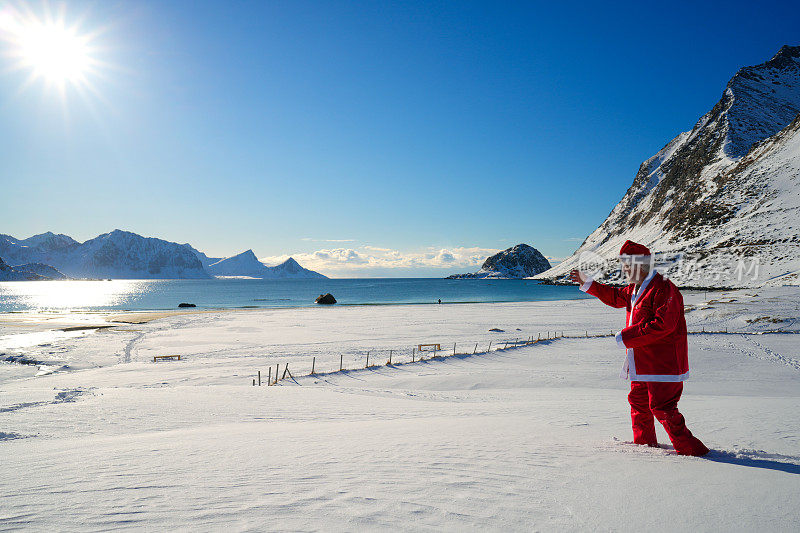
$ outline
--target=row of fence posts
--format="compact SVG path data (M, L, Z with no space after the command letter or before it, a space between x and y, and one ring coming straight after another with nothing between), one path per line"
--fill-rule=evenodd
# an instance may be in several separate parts
M274 380L273 378L271 365L268 370L267 383L268 386L277 384L279 380L285 379L288 375L291 380L297 383L289 368L288 363L285 364L283 375L279 378L280 368L280 362L276 366ZM257 378L253 378L253 386L262 386L262 373L259 369L257 373ZM310 375L314 375L315 357L312 360L312 370Z
M275 374L273 378L271 366L268 368L267 385L274 385L288 376L297 384L286 362L283 374L279 379L280 364L276 364ZM535 344L541 341L562 338L580 338L579 335L572 337L565 335L563 330L559 333L547 331L545 338L539 333L535 342L532 335L521 344L526 345ZM412 347L411 363L424 360L423 350ZM729 333L727 326L723 331L706 331L703 325L701 332L694 331L687 332L691 334L706 333ZM262 374L260 369L253 381L253 386L262 386ZM504 347L495 351L507 349L510 343L514 347L520 346L520 339L516 338L513 343L505 340ZM386 366L392 366L394 349L390 349ZM615 336L613 329L609 334L602 334L592 335L592 337L600 337ZM315 375L315 363L316 357L313 356L310 375ZM343 360L343 354L340 354L339 372L344 371ZM366 352L366 363L365 368L370 368L369 359L371 350ZM486 353L491 352L493 341L489 341ZM472 355L477 354L479 343L475 343ZM432 358L437 358L439 349L434 348ZM456 355L457 343L454 343L452 356ZM585 330L584 338L589 338L588 330ZM767 333L780 333L780 331L768 331ZM417 352L419 352L419 357L417 360Z
M280 368L280 364L276 364L275 375L273 379L271 365L268 370L267 386L275 385L281 380L285 379L287 375L297 383L293 376L289 370L288 363L285 363L284 371L283 375L279 378ZM534 344L542 340L546 340L565 337L564 332L559 336L557 332L553 332L553 336L549 330L545 339L539 334L534 342L532 335L521 344L525 345ZM417 352L417 347L412 347L412 363L424 360L423 350L419 349L419 359L416 358ZM252 382L253 386L262 386L262 373L259 369L257 372L257 378L253 378ZM506 340L502 349L503 350L507 349L510 343L514 347L521 345L519 337L512 342ZM392 366L394 349L390 349L386 366ZM315 375L315 365L316 357L312 357L312 362L310 375ZM369 358L371 350L366 352L366 361L365 368L370 368ZM340 359L339 372L344 371L343 358L343 354L340 354ZM457 355L457 343L454 342L452 356ZM434 347L432 358L437 358L439 349ZM476 343L473 350L472 355L476 354L480 343ZM487 353L491 352L492 344L493 341L489 341Z

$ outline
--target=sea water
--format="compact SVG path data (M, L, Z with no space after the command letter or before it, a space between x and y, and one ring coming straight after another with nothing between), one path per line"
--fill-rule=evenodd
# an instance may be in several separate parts
M340 305L436 304L440 299L443 304L464 303L507 302L577 299L587 297L575 287L546 285L534 280L455 280L422 278L382 279L264 280L258 279L162 280L130 280L86 281L82 280L7 282L0 283L0 313L37 311L46 312L137 311L176 309L180 303L191 303L202 309L305 307L317 305L313 301L321 294L332 293Z

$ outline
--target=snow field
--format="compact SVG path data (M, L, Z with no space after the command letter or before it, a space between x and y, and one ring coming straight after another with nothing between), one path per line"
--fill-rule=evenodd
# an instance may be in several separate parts
M299 365L317 352L317 363L338 367L338 352L432 342L471 337L476 341L535 334L536 330L612 329L624 322L624 314L593 301L284 310L176 316L129 328L141 331L108 331L57 342L65 360L78 364L86 353L86 369L6 382L0 392L0 528L43 530L153 529L376 530L520 531L607 530L791 531L800 527L800 374L795 335L694 334L689 341L692 372L680 404L691 430L714 450L708 459L673 456L664 432L658 427L661 450L624 444L630 437L627 383L616 378L623 356L610 338L562 339L504 351L306 377L272 387L251 387L253 372L279 362ZM761 306L741 293L725 295L687 295L689 323L734 324L747 314L790 317L795 304L791 292ZM184 353L181 362L152 363L152 354ZM722 296L738 302L705 304ZM506 334L488 333L490 327L501 327ZM745 322L753 331L765 325Z

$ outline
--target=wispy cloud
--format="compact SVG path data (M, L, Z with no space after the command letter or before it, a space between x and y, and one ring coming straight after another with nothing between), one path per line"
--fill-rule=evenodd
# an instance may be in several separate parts
M310 242L332 242L336 243L355 242L355 239L321 239L315 238L307 237L300 240Z
M586 238L582 237L571 237L569 238L561 239L565 242L581 242Z
M323 272L328 271L358 271L427 268L446 268L455 272L477 270L487 257L501 251L497 249L474 247L440 248L431 247L418 251L402 251L394 249L372 246L363 246L354 248L332 248L294 254L290 255L304 267ZM287 259L289 255L261 257L261 261L269 265L279 264Z

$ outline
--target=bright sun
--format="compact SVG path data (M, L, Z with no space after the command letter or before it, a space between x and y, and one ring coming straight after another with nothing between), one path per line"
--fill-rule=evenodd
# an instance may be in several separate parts
M98 64L91 43L93 36L89 34L81 34L77 25L70 26L65 22L63 12L58 17L48 13L42 19L29 11L23 12L14 10L4 9L0 13L0 35L7 44L8 56L14 60L13 69L29 71L28 85L36 79L40 79L63 90L68 86L80 88L89 86L89 76L96 73Z
M18 42L19 46L20 57L25 66L31 69L36 76L40 76L52 82L56 83L69 81L74 83L79 81L86 76L91 65L91 60L86 37L77 35L75 29L67 28L57 24L36 24L23 29L20 33Z

